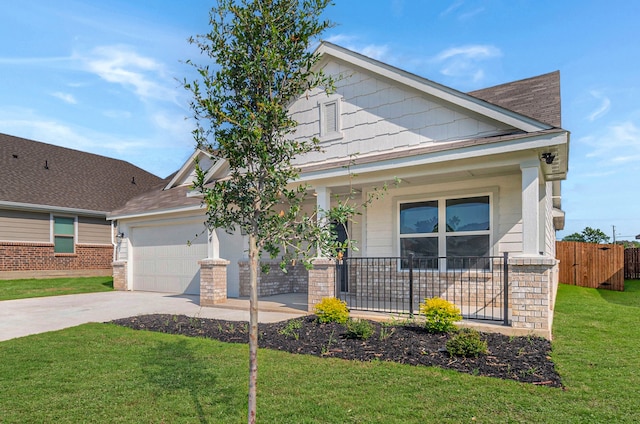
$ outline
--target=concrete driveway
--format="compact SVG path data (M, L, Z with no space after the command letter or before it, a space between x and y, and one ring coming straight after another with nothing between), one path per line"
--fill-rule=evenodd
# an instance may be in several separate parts
M90 322L104 322L116 319L139 315L159 313L166 314L178 314L235 321L249 321L248 300L229 299L229 302L218 307L199 307L197 296L177 295L162 293L114 291L107 292L0 301L0 341L71 327ZM266 300L260 308L259 322L277 322L304 315L306 311L293 308L279 302L270 302Z

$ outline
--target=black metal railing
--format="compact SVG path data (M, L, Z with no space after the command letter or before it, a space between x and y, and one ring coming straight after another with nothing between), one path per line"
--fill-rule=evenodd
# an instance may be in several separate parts
M426 298L439 297L447 300L460 307L464 319L500 321L505 325L509 325L509 303L508 292L509 282L508 253L502 256L488 257L410 257L344 258L337 262L336 275L336 296L345 301L350 309L380 312L415 314L419 312L419 306Z

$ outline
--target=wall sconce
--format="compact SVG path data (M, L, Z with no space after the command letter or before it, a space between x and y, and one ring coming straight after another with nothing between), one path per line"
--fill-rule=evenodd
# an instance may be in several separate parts
M125 236L126 235L122 232L118 232L116 236L118 240L119 239L120 240L124 238Z
M546 164L552 164L556 156L549 152L545 152L547 153L542 153L541 158L541 159L545 160Z

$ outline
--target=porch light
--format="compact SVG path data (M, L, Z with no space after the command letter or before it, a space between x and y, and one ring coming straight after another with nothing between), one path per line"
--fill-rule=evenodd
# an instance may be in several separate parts
M541 158L543 160L545 160L546 164L552 164L556 156L549 152L544 152L546 153L542 153Z

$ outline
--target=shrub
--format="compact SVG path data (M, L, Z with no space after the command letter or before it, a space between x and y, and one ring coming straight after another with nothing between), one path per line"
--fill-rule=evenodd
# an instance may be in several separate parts
M349 311L346 302L340 300L334 297L327 297L322 299L319 303L315 305L315 312L318 318L318 321L322 323L335 322L345 324L349 317Z
M463 328L449 339L446 343L446 349L450 356L462 356L467 357L472 356L476 357L480 354L485 354L488 352L487 347L487 342L480 339L480 333L476 330L467 328Z
M366 340L370 338L374 331L373 325L369 321L361 319L349 319L346 324L347 331L346 333L346 337L349 338Z
M440 333L449 332L456 329L454 322L458 321L462 319L460 309L450 302L435 296L434 298L426 299L424 303L420 303L420 313L426 317L425 326L428 331Z

